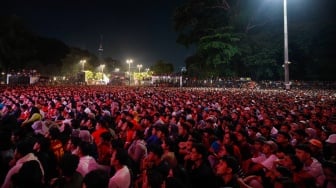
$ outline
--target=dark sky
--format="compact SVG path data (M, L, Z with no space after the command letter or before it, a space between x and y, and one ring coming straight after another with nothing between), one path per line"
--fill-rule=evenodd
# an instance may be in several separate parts
M184 65L184 59L193 52L176 43L177 34L173 29L173 23L172 21L174 9L181 4L183 0L82 0L6 0L1 2L0 9L1 15L14 14L24 19L27 25L31 30L39 35L52 38L56 38L64 42L68 45L86 49L96 54L98 49L101 35L103 36L104 57L111 57L124 62L127 58L132 58L135 64L142 64L146 67L154 64L157 60L161 59L174 64L176 69Z

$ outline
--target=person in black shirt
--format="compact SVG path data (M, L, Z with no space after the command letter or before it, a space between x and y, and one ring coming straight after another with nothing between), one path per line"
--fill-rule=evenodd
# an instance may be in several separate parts
M163 153L163 149L158 145L150 145L148 149L149 151L146 164L147 163L148 164L146 170L146 176L142 183L146 183L148 187L149 186L155 188L155 187L159 187L163 184L167 177L169 172L169 168L168 163L164 160L162 158Z
M232 156L225 156L220 159L218 164L217 165L215 170L218 177L217 185L214 187L233 187L235 188L240 187L238 183L236 174L238 173L239 169L239 165L237 160Z
M216 187L215 184L215 176L211 167L207 159L208 156L206 148L203 144L198 143L194 143L191 150L190 157L191 162L192 160L192 164L191 166L187 166L187 170L189 175L192 188Z

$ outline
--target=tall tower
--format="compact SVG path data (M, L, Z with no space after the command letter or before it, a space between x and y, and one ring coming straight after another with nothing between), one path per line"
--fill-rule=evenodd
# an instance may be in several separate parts
M100 43L98 51L98 57L100 62L104 61L103 60L103 42L102 44L103 40L103 36L101 35L100 39Z

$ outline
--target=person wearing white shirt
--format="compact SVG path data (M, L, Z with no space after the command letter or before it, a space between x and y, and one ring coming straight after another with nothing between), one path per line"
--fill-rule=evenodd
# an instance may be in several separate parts
M321 163L311 156L311 151L308 144L301 144L297 146L296 147L295 149L296 155L304 165L303 169L309 173L309 174L315 178L315 182L317 187L322 187L324 183L325 179L325 177Z
M278 148L276 143L272 141L265 141L263 147L263 152L264 156L259 158L257 161L255 158L256 162L249 170L249 174L251 174L255 173L260 170L270 170L273 168L274 162L274 161L278 159L274 152L276 152Z
M111 164L115 169L116 171L114 175L110 178L109 183L109 188L129 188L131 183L131 175L130 171L126 165L129 158L127 153L124 149L118 148L112 155L111 160Z
M24 141L19 142L15 150L14 154L14 158L12 162L15 162L15 165L9 170L7 174L4 182L1 187L2 188L7 188L11 187L11 179L14 174L17 174L25 162L36 160L39 164L43 177L44 175L44 170L40 162L36 156L32 153L33 149L33 143L27 140L22 140Z
M76 170L84 177L85 177L85 175L91 171L99 169L99 166L95 159L91 156L89 154L90 148L89 143L83 142L78 146L77 154L79 157L80 158L78 166Z

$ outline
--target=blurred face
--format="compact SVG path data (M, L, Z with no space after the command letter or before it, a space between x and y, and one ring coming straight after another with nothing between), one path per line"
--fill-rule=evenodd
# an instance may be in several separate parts
M293 135L293 139L297 139L295 140L299 141L303 140L303 137L298 134L294 133Z
M285 157L284 155L283 161L282 159L281 164L285 167L289 169L292 169L293 164L291 158L290 157L286 155Z
M11 136L11 141L12 143L16 143L18 139L13 133Z
M291 124L290 127L291 125L291 132L293 132L297 130L298 128L299 127L295 124Z
M302 150L296 149L295 152L296 152L296 156L300 159L300 161L304 162L306 160L307 156L306 152Z
M192 139L193 138L189 138L186 143L186 148L190 151L192 147L193 142Z
M317 118L316 114L312 114L311 116L311 120L315 121L313 120L317 120ZM312 122L311 124L312 121L310 121L311 126L312 125L314 124Z
M176 117L172 117L170 121L171 124L176 124L177 120L176 121Z
M265 119L264 124L265 125L271 127L272 127L272 123L271 120L267 119Z
M34 106L32 102L30 100L27 105L29 106L27 107L31 107Z
M100 123L97 122L95 126L95 128L96 130L101 128L102 127Z
M256 131L255 133L252 129L248 129L247 133L248 131L248 136L250 136L254 137L256 135Z
M184 134L184 130L182 126L180 125L178 125L178 135L183 135Z
M238 141L238 142L243 141L244 141L244 138L241 133L236 133L236 137Z
M147 157L148 161L155 161L155 154L153 152L149 152Z
M259 142L255 142L254 145L253 145L255 150L260 151L261 151L263 144L258 141Z
M88 119L84 124L85 126L90 127L92 126L92 123L90 119Z
M231 117L233 120L237 120L238 118L237 114L236 113L232 113L231 116Z
M276 152L276 157L277 155L278 159L284 159L285 155L285 153L283 152Z
M270 131L266 128L264 127L260 129L260 133L263 135L264 135L268 136L270 133Z
M245 120L243 118L239 118L238 123L240 124L237 124L236 129L238 125L240 129L243 123L244 124L245 124Z
M66 144L65 150L67 151L71 151L73 149L74 145L73 145L71 140L68 140L68 142Z
M126 116L126 120L129 121L133 120L132 119L132 117L130 116Z
M142 119L141 122L141 124L143 124L147 125L149 122L147 119Z
M156 128L153 128L152 131L152 135L156 135L157 131Z
M289 133L287 132L289 132L288 126L281 126L280 129L280 131L285 132Z
M160 131L156 131L156 135L158 138L162 138L163 136L163 135L162 131L158 130Z
M277 137L276 141L278 142L276 143L286 143L287 141L287 140L284 135L280 134L278 134Z
M225 134L223 140L224 144L230 144L231 143L230 136L229 134Z
M222 157L228 154L226 149L225 146L220 146L218 153L218 156L221 157Z
M190 159L193 161L196 161L201 159L202 157L202 155L197 152L195 148L192 148L190 155Z
M221 160L219 160L219 162L216 166L215 172L216 170L216 175L220 176L230 173L228 172L232 172L231 171L230 167L229 169L227 163L225 161Z
M164 150L168 149L168 148L164 140L163 139L161 146L163 149Z
M328 134L324 131L322 131L321 134L320 140L323 141L324 141L328 138Z
M271 151L271 146L267 144L264 144L262 150L263 153L265 154L269 154L273 151Z

